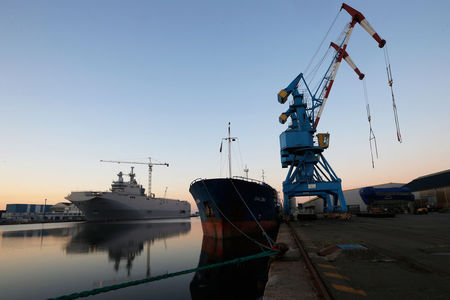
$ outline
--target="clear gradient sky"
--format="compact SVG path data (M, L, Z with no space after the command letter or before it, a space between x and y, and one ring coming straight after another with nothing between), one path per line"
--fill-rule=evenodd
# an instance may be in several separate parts
M189 200L196 207L188 190L191 181L199 177L225 176L225 153L219 154L220 139L226 136L227 121L232 122L232 135L239 137L239 145L234 145L234 175L242 175L245 163L250 170L249 176L259 179L264 168L266 181L280 191L287 170L281 168L278 136L287 127L278 123L278 115L288 107L277 102L276 93L304 70L340 8L341 2L332 0L300 1L18 1L0 0L0 210L13 203L58 203L73 190L106 190L120 170L128 172L129 165L101 164L100 159L133 160L147 161L148 155L161 162L170 162L170 167L154 167L153 192L162 197L167 186L167 197ZM390 182L408 182L416 177L450 168L449 154L450 104L448 96L450 61L450 1L364 1L348 0L348 4L361 11L388 44L399 116L404 141L400 145L396 140L391 100L384 67L383 53L372 38L360 27L356 27L347 50L366 77L374 131L378 142L379 158L371 168L367 123L362 84L347 64L342 63L318 130L331 133L331 146L324 154L342 181L344 189ZM336 39L350 16L342 11L325 44ZM137 179L146 187L147 166L136 166Z

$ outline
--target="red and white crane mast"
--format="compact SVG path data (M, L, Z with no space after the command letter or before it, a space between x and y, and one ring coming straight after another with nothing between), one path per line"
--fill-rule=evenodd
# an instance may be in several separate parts
M364 79L364 74L362 74L351 59L346 51L350 38L356 23L358 23L377 41L380 48L383 48L386 43L386 41L379 36L364 16L363 14L344 3L343 3L341 8L347 11L352 16L352 20L348 24L343 40L339 46L334 43L330 44L337 52L334 58L334 61L328 71L324 78L325 85L324 85L320 96L323 100L314 122L313 128L316 129L332 87L342 59L344 59L357 74L360 80Z

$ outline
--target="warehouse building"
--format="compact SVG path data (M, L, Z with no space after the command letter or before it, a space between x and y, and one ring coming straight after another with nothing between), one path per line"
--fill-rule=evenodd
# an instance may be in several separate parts
M8 216L16 215L19 216L37 216L44 213L49 213L51 210L52 205L30 204L7 204L6 207L5 217L8 218Z
M384 199L377 202L385 207L393 208L397 212L408 210L411 212L420 207L425 207L436 210L445 209L450 209L450 169L443 171L419 177L406 184L400 183L390 183L372 186L380 191L383 189L400 188L408 188L414 197L415 201L413 207L404 201L393 201L399 191L393 191L389 196L389 192L385 192ZM361 196L361 191L367 188L358 188L344 191L343 191L349 211L353 213L368 211L370 207L366 203ZM319 213L323 212L323 200L319 198L315 198L299 205L300 211L314 213Z
M404 186L407 187L412 191L414 195L416 200L416 204L420 207L427 207L435 209L446 209L450 208L450 169L441 172L430 174L417 178Z
M61 202L54 205L30 204L7 204L5 212L1 216L5 221L16 222L25 222L48 221L76 220L80 220L84 219L84 215L82 213L74 204Z

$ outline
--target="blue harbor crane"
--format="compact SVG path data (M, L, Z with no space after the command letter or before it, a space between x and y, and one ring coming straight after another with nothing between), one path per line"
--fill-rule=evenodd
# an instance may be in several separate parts
M381 49L386 43L373 29L362 14L344 3L341 8L347 11L352 17L351 22L346 25L342 39L337 44L331 43L330 47L334 47L335 53L329 66L315 91L310 88L302 72L284 89L278 93L278 100L282 105L287 101L289 96L293 95L288 110L281 114L279 118L280 123L284 124L291 119L287 129L280 135L280 141L281 163L283 168L289 168L286 178L283 183L284 205L284 215L291 215L291 201L295 201L295 196L316 196L324 200L324 212L330 212L343 213L347 212L347 205L342 190L341 181L323 155L324 150L329 147L329 133L318 133L315 142L315 132L338 70L342 58L351 66L361 81L364 77L349 56L346 49L354 27L358 22L377 42Z

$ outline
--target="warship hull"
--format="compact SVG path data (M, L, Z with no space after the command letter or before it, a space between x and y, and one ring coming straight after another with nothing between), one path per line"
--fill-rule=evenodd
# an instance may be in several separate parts
M83 192L72 192L66 199L75 204L84 214L88 221L112 221L133 220L156 219L181 218L186 218L190 217L191 212L189 203L185 201L161 198L150 198L143 196L139 196L119 195L107 192L103 193Z

